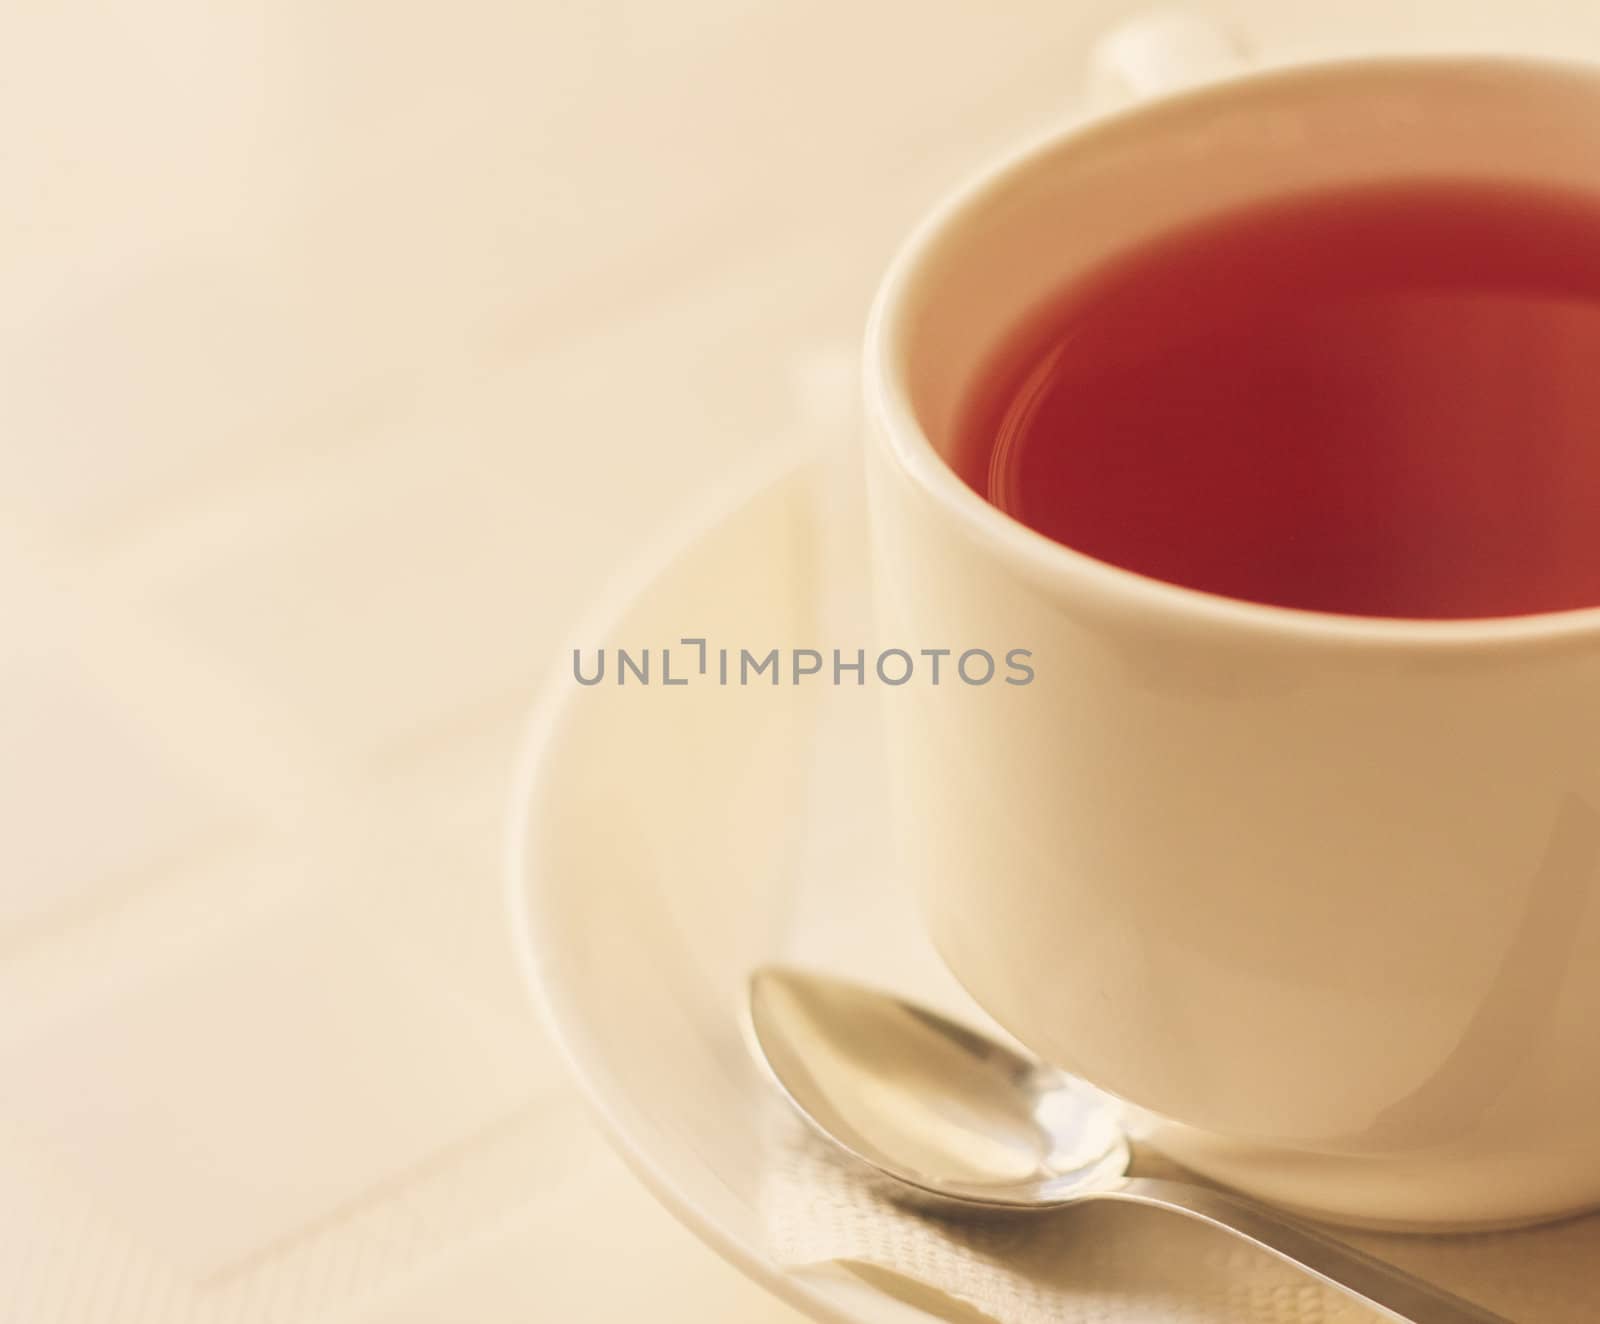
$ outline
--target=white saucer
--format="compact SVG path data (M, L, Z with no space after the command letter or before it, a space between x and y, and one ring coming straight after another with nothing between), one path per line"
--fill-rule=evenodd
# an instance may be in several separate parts
M513 800L509 879L515 940L525 973L577 1076L619 1149L666 1206L738 1267L814 1317L863 1324L973 1316L914 1306L908 1284L840 1269L793 1273L772 1260L760 1198L772 1116L786 1108L747 1052L741 1016L746 975L759 963L778 958L877 982L993 1029L934 957L888 856L886 790L874 689L800 682L737 684L737 650L867 648L866 553L856 474L850 464L790 455L736 480L669 546L654 550L575 636L534 719ZM1106 1324L1238 1320L1281 1322L1365 1318L1264 1257L1224 1260L1225 1241L1176 1243L1166 1220L1096 1206L1077 1211L1062 1256L1082 1255L1084 1275L1102 1274L1082 1317ZM1348 1234L1354 1242L1521 1319L1584 1320L1600 1219L1582 1219L1528 1233L1441 1239ZM650 684L617 683L614 651L651 651ZM608 652L605 681L586 687L573 679L571 647L592 676L597 648ZM707 640L708 674L699 675L685 636ZM734 657L729 686L716 684L720 647ZM662 684L660 648L671 649L676 686Z

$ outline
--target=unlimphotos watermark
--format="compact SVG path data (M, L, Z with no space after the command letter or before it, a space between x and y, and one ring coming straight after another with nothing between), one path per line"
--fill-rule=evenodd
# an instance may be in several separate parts
M573 649L572 676L582 686L597 686L608 680L615 684L681 686L697 683L725 686L826 684L863 686L870 682L896 687L915 682L936 686L951 683L976 687L996 683L1023 687L1035 680L1031 649L990 650L983 648L884 648L871 653L866 649L769 648L763 652L742 647L711 647L706 638L686 637L669 647L628 649L596 649L586 658L584 649Z

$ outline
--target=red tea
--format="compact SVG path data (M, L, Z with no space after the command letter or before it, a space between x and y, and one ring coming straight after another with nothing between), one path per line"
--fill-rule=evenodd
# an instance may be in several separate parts
M1600 605L1600 196L1484 182L1400 182L1288 199L1200 222L1138 247L1046 304L1007 341L981 375L960 420L954 465L991 502L1045 535L1091 556L1155 578L1240 599L1337 613L1424 618L1501 616Z

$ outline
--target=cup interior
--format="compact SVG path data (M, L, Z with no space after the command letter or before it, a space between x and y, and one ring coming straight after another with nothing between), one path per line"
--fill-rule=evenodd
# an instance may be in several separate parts
M1600 77L1581 66L1523 59L1438 57L1347 61L1253 74L1143 105L1062 134L993 171L929 219L899 258L881 294L868 367L911 428L891 429L890 445L913 470L922 470L929 451L945 463L937 482L960 482L949 469L959 412L996 345L1042 303L1116 255L1185 223L1294 193L1399 180L1476 179L1600 191Z

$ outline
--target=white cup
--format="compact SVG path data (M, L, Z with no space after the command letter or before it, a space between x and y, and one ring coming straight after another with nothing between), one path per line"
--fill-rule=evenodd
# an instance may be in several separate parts
M1078 123L1001 165L939 208L902 250L884 281L868 331L869 468L882 629L896 647L1031 649L1031 685L909 685L889 693L889 722L902 859L921 895L932 938L959 979L997 1020L1042 1055L1131 1102L1166 1152L1204 1173L1292 1208L1365 1225L1444 1228L1529 1222L1600 1203L1600 608L1489 620L1412 621L1327 615L1232 600L1144 578L1049 541L988 504L947 465L955 412L991 348L1042 299L1136 242L1191 218L1299 190L1396 178L1481 176L1600 189L1600 73L1588 66L1514 58L1361 58L1226 76ZM1226 45L1184 20L1165 20L1108 43L1100 81L1142 92L1199 62L1215 72Z

